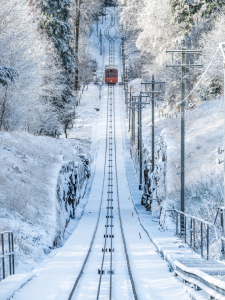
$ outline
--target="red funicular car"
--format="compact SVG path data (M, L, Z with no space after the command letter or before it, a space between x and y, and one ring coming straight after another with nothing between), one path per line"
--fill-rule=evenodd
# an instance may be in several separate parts
M109 66L105 66L105 83L112 84L116 84L118 81L118 67L111 65L107 65Z

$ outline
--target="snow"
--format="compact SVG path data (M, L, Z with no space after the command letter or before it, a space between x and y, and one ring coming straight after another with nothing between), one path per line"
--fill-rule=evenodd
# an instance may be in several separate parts
M78 107L74 126L69 133L68 140L64 139L54 140L41 137L34 137L27 134L23 141L24 133L3 134L3 142L9 150L0 148L0 155L7 151L12 157L16 156L15 148L26 154L26 162L31 161L29 167L30 183L32 173L39 181L35 180L35 185L29 185L30 190L26 190L28 200L35 187L35 195L44 191L45 197L43 203L38 200L38 206L42 205L48 208L56 205L56 190L58 175L64 162L80 162L77 155L81 148L83 151L92 152L92 176L88 183L86 195L79 205L77 213L79 220L71 221L66 230L68 239L63 247L53 250L49 257L28 274L21 274L10 276L0 283L0 299L5 300L13 295L14 300L67 299L78 275L88 252L98 218L100 212L100 217L95 239L86 265L74 295L73 299L96 299L99 278L98 271L101 265L106 220L107 194L107 181L104 185L104 172L106 143L107 105L108 86L102 85L100 103L98 86L92 85L85 93L84 103ZM114 250L113 257L113 299L133 299L132 290L128 272L117 207L119 202L123 227L132 274L139 299L172 299L189 299L188 288L169 271L167 262L158 253L154 243L160 248L162 244L167 246L169 253L177 238L169 236L159 231L154 221L140 204L142 194L138 189L137 179L135 175L126 142L127 131L123 124L125 117L124 107L123 88L116 84L115 89L115 128L116 148L114 153L113 174L114 207L113 212L113 232L115 236L113 243ZM44 235L45 240L54 236L57 227L55 215L55 211L48 210L53 213L44 214L40 223L36 217L34 231L39 226L50 230ZM108 298L109 278L107 271L109 269L110 255L107 251L105 260L101 294L102 299ZM22 163L18 164L18 157L10 172L17 170L18 186L22 184L19 178L26 175L25 168ZM119 38L115 44L115 62L121 69L120 44ZM104 41L104 55L99 60L104 58L104 64L99 64L101 69L108 61L108 41ZM183 256L192 250L177 247ZM95 109L95 105L100 109L99 114ZM147 114L144 120L147 129ZM29 202L31 209L31 214L34 210ZM35 172L32 168L32 162L35 167ZM168 144L168 150L173 145ZM29 216L33 221L34 215ZM36 254L41 253L38 248ZM136 210L137 204L140 211ZM111 19L107 16L107 22ZM134 192L131 193L131 185ZM149 227L145 227L145 221ZM19 169L22 173L18 174Z
M223 164L217 164L215 159L223 160L223 155L217 154L217 147L223 147L223 129L224 125L223 118L223 98L218 98L213 100L202 102L192 109L187 109L185 115L185 173L186 205L187 211L197 216L201 215L199 210L201 201L195 199L199 205L193 208L193 201L192 197L197 197L202 190L202 201L206 196L203 190L203 186L214 195L214 201L217 202L216 207L219 205L222 197L221 186L223 179ZM165 114L170 114L171 108L163 101L156 101L155 116L155 144L157 149L160 139L165 144L166 160L166 169L165 184L158 184L158 185L153 195L153 199L158 193L159 198L163 200L163 206L173 205L180 210L179 197L180 199L180 114L177 110L171 113L170 118L165 117ZM144 151L151 154L151 109L148 105L143 111L143 139ZM216 209L212 218L210 210L217 208L208 206L208 210L204 207L204 215L201 216L211 221L215 217ZM142 88L139 80L135 80L132 84L135 88L137 94ZM138 166L135 162L135 167L137 170ZM208 197L208 205L210 205L210 201ZM204 202L200 207L205 206ZM156 160L156 164L160 165Z
M69 234L76 226L81 216L87 200L82 198L86 186L85 181L84 167L82 162L79 157L80 154L88 156L90 161L94 161L96 142L95 130L99 114L95 109L99 104L98 94L99 88L91 84L81 97L80 105L76 109L76 117L74 121L74 127L69 132L68 139L61 138L57 139L35 136L26 132L2 132L0 135L1 175L1 186L0 201L1 205L0 220L0 230L11 230L14 232L16 273L30 271L44 259L46 259L54 246L54 242L61 246L67 238ZM81 197L80 202L76 209L75 220L71 220L68 225L69 218L69 214L60 203L57 194L57 187L60 188L61 195L63 190L68 191L67 183L72 171L64 172L68 165L75 171L78 170L78 178L79 184L77 192L77 198ZM64 230L66 226L70 226L65 231Z

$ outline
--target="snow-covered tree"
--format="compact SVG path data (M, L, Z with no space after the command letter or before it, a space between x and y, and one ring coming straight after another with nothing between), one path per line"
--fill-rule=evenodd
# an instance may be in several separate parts
M42 7L44 16L46 17L44 23L44 27L53 40L56 47L59 52L64 68L70 73L74 73L74 68L75 56L72 46L71 48L71 43L73 39L71 31L71 24L69 23L69 19L70 15L69 14L70 0L41 0Z
M100 9L101 11L102 1L100 0L71 0L71 21L73 25L73 38L74 36L73 48L76 55L75 73L74 84L74 89L78 91L80 83L79 80L81 78L80 74L82 71L81 57L83 57L86 50L86 41L88 38L91 27L93 21L99 13Z
M5 67L1 67L0 65L0 84L2 84L4 86L8 85L8 81L9 81L13 83L15 82L15 78L18 77L18 74L16 70L12 68Z
M58 62L57 55L54 51L53 44L47 39L47 35L40 35L31 6L28 6L26 0L19 1L15 0L0 0L1 9L0 14L0 55L1 65L7 66L9 69L3 68L1 74L3 79L9 81L7 86L0 85L0 108L1 124L2 128L9 130L17 129L25 129L31 132L41 134L51 134L60 130L60 124L58 118L58 113L52 103L52 99L61 97L64 86L61 82L60 78L62 70ZM19 76L14 85L10 83L12 78L16 74L14 70L17 70Z

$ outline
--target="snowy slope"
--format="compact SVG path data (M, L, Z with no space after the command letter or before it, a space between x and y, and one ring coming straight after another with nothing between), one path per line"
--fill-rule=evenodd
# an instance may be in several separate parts
M16 272L27 271L31 270L34 266L46 257L54 246L60 246L63 242L64 238L68 238L80 217L84 207L85 203L81 201L76 210L75 219L70 226L70 229L65 230L69 220L73 208L67 203L63 204L63 190L67 194L71 174L79 176L73 181L77 187L76 202L82 196L85 191L86 182L86 175L83 163L79 157L80 154L84 155L90 160L94 160L94 150L96 146L95 139L95 127L98 117L98 112L93 108L98 107L98 96L96 101L96 95L100 91L97 86L92 85L82 96L80 105L76 108L76 117L74 126L69 133L69 139L62 138L58 139L34 136L25 132L0 133L0 140L1 170L0 175L1 179L0 200L1 207L0 216L0 230L11 230L15 233ZM86 136L84 133L81 128L85 128ZM92 150L93 156L89 155Z

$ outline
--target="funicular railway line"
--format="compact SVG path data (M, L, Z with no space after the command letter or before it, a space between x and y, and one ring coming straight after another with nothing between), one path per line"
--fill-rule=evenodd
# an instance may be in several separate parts
M109 266L108 274L109 272L108 295L108 299L115 299L113 296L113 275L118 271L114 269L114 254L116 250L115 243L116 239L114 230L115 226L115 215L118 214L117 222L121 232L127 267L133 293L133 299L137 300L138 299L130 266L129 261L123 227L120 212L120 207L118 187L117 165L116 158L116 146L115 123L115 95L114 91L115 87L112 85L108 85L107 114L106 143L105 151L104 174L102 189L102 195L97 223L94 232L90 247L80 272L76 280L68 300L76 299L74 295L80 279L84 276L84 270L92 249L101 218L105 218L104 242L103 240L101 267L98 269L99 279L98 287L96 299L101 299L101 291L103 278L106 274L105 263ZM107 200L104 191L105 184L107 187ZM106 204L106 215L104 215L103 208ZM118 205L116 206L116 200Z
M127 268L127 276L129 273L130 285L133 293L133 297L128 299L138 299L132 274L129 261L121 216L120 212L120 208L118 184L118 179L116 155L116 139L115 116L115 86L109 84L107 94L107 116L106 135L105 142L104 173L102 187L101 198L98 217L94 232L88 252L76 281L70 294L68 300L78 299L74 296L80 280L84 276L85 267L90 256L100 224L102 218L106 220L105 225L103 245L101 250L102 252L101 266L96 272L98 271L99 277L96 299L102 298L103 280L105 290L105 281L103 277L108 274L109 274L108 283L108 297L105 298L105 292L103 298L105 299L116 299L113 295L113 276L118 270L114 269L115 261L116 242L117 240L115 230L115 226L119 227L122 239L124 256ZM115 26L115 16L109 11L111 15L111 24L106 28L105 33L106 38L109 40L109 64L114 64L115 60L115 50L114 43L117 38L117 32L115 28L115 36L111 37L109 30ZM103 205L106 205L106 215L104 215ZM106 265L109 267L106 275ZM107 193L103 192L107 186ZM117 202L117 208L116 205L116 200Z

